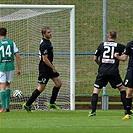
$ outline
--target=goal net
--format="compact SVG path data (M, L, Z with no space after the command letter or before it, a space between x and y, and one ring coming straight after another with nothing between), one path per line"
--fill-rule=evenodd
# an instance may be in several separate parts
M0 20L0 27L4 27L8 29L7 37L13 40L16 44L19 50L21 56L22 76L18 78L16 73L17 67L16 68L14 78L11 84L11 108L16 109L22 109L22 103L26 102L31 95L33 91L37 88L38 75L39 53L38 55L40 41L42 37L41 30L43 26L47 26L51 28L52 33L52 37L51 41L53 45L54 49L54 60L53 64L55 65L57 69L60 74L62 81L62 86L56 101L56 104L62 109L68 109L75 110L74 100L75 96L74 92L75 86L75 59L74 54L75 56L74 45L74 6L64 6L52 5L54 6L47 5L43 6L39 5L0 5L1 9ZM32 109L47 109L47 104L50 100L51 95L54 84L50 79L44 92L41 93L41 94L32 105ZM15 89L21 90L23 94L23 98L16 98L12 97L12 94Z

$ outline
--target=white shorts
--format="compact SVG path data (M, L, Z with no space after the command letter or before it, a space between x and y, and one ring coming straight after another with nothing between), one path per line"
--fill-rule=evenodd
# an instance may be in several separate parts
M6 82L10 83L13 79L14 73L14 69L13 71L1 72L0 70L0 83L6 83Z

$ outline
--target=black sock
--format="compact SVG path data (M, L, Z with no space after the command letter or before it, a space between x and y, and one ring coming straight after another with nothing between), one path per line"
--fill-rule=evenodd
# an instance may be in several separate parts
M50 104L54 104L56 100L60 87L58 88L54 86L52 91L52 95L50 100Z
M126 109L127 112L125 113L130 114L131 107L132 103L132 98L126 98L127 110Z
M32 95L28 100L26 104L28 106L30 106L36 99L40 94L40 92L37 88L32 94Z
M93 92L91 104L92 106L92 113L95 112L96 112L96 110L98 99L98 94L94 93Z
M121 101L123 104L124 110L126 110L126 91L125 90L120 92L121 94Z

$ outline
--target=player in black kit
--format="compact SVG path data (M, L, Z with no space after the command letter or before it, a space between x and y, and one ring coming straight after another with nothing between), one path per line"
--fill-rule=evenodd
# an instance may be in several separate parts
M117 54L116 52L114 56L120 60L125 61L129 55L129 59L127 71L124 82L124 84L127 88L126 103L126 107L127 107L125 111L125 117L121 118L124 120L132 118L131 117L130 115L133 113L131 109L132 103L133 86L133 85L133 41L129 42L126 46L126 48L123 55L119 56L118 52Z
M94 82L94 87L91 104L92 104L92 110L89 114L88 116L95 116L96 114L96 110L98 99L98 95L101 89L106 86L108 82L111 84L112 88L118 88L118 89L120 92L121 96L121 100L123 104L125 111L126 106L125 104L126 92L124 87L123 84L122 80L120 76L118 68L119 66L119 60L113 56L115 52L119 53L120 56L124 50L125 46L121 44L115 42L116 37L116 31L110 30L107 35L108 41L108 42L101 43L96 51L94 56L94 60L99 66L98 71L98 75L96 77L95 84Z
M51 36L52 38L52 33L49 27L44 27L41 32L43 37L41 40L39 51L40 52L40 56L39 71L38 81L38 85L37 89L33 92L31 97L29 98L27 102L23 104L23 106L28 112L31 111L31 105L36 99L45 88L47 83L48 83L49 79L52 79L55 85L54 86L52 91L52 95L50 101L50 103L48 103L48 107L51 108L58 110L60 109L55 103L56 99L58 95L59 90L62 84L61 81L59 74L56 69L54 65L53 67L52 61L53 63L53 47L51 42L50 41Z

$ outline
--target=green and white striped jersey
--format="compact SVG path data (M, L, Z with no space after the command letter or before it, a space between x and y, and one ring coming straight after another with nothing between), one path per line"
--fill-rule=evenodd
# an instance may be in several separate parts
M11 40L7 38L2 38L4 39L0 39L0 71L4 72L5 71L11 71L15 69L14 64L14 55L17 51L18 53L18 48L17 48L15 43Z

